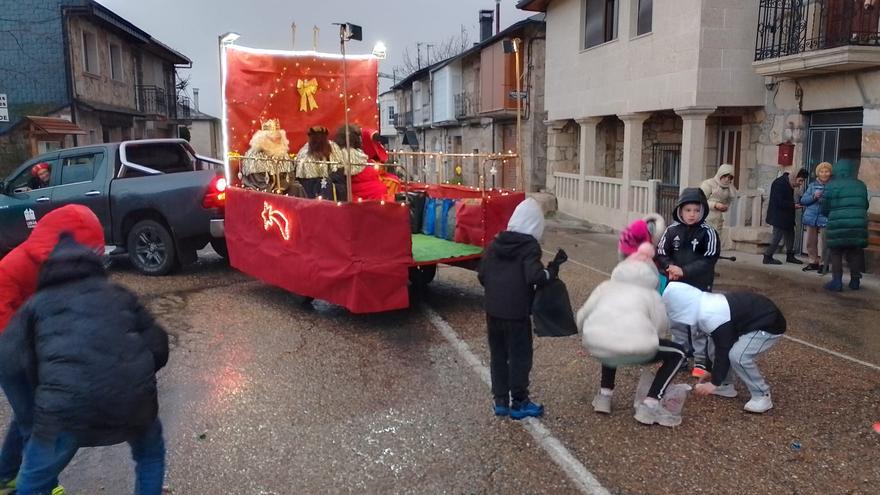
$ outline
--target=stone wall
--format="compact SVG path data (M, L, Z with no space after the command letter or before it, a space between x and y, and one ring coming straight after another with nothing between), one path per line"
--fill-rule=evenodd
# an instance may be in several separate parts
M864 107L862 139L862 153L859 173L859 177L866 185L873 195L870 206L871 213L880 214L880 105L873 107Z
M547 190L553 192L555 188L554 172L579 173L579 153L578 149L579 137L579 126L573 121L552 121L547 124Z
M806 130L809 122L807 115L812 112L856 108L863 108L862 153L859 176L867 185L871 196L871 211L880 213L880 70L871 70L805 78L794 81L783 81L772 87L766 92L766 102L763 112L758 112L751 126L751 137L755 140L757 164L749 179L749 187L767 188L780 171L777 161L777 145L788 138L792 127L796 130L794 169L801 168L805 163Z
M69 21L71 70L74 78L74 91L76 97L95 102L105 103L113 106L136 109L134 68L133 57L130 47L118 37L110 33L105 29L81 17L71 17ZM96 38L97 58L97 67L91 72L86 71L83 58L83 32L91 33ZM111 43L120 46L119 74L115 80L112 76L110 62L109 47Z
M654 145L661 144L681 144L682 140L682 120L673 112L656 112L648 119L643 123L643 140L642 159L639 180L646 180L652 178Z

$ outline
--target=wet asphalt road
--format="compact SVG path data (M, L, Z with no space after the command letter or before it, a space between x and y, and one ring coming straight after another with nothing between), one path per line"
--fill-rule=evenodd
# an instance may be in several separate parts
M142 278L122 264L111 271L114 279L138 292L173 337L171 359L160 375L160 406L168 450L167 486L173 494L390 493L578 493L580 480L561 467L520 423L491 416L489 389L455 344L438 331L438 316L484 365L488 360L480 288L473 273L443 266L421 301L408 310L376 315L355 315L318 301L308 310L298 297L238 274L209 252L200 262L169 278ZM880 494L880 435L870 429L880 418L880 370L783 339L760 363L773 389L775 408L761 417L743 412L745 398L691 397L685 406L683 425L674 429L642 426L633 420L631 404L639 368L620 370L612 416L595 415L589 404L598 385L598 366L587 357L576 337L536 340L531 393L548 408L540 424L612 494L710 493L839 494ZM785 311L790 323L789 335L880 366L879 293L875 288L829 296L818 289L818 277L789 271L770 271L759 266L720 262L717 290L748 288L770 295ZM561 270L576 309L615 264L614 237L575 229L548 228L544 244L548 252L564 246L571 259ZM70 494L132 493L133 467L126 446L82 450L61 477ZM0 406L0 420L9 417L6 405Z

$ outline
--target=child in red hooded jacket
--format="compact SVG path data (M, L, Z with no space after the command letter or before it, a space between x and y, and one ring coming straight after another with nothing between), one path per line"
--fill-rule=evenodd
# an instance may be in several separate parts
M61 232L70 232L77 242L103 253L105 243L102 226L94 213L87 207L80 205L67 205L48 213L40 219L27 239L0 260L0 334L4 331L13 315L36 291L39 271L58 242ZM23 448L28 436L30 419L25 411L17 411L13 407L13 415L0 452L0 493L15 486L15 481L21 462ZM28 394L32 395L26 382L0 384L11 404L26 403ZM57 489L52 493L64 493Z

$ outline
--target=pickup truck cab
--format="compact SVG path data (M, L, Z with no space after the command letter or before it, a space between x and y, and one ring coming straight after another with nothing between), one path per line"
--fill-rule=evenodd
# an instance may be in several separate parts
M147 275L164 275L182 264L194 261L198 250L210 243L222 257L226 255L223 225L226 180L223 176L222 162L197 155L187 141L178 139L157 139L98 144L49 152L25 162L0 184L0 257L25 240L40 218L53 209L72 203L88 206L101 221L107 244L115 246L117 253L126 252L135 268ZM40 169L45 180L38 178Z

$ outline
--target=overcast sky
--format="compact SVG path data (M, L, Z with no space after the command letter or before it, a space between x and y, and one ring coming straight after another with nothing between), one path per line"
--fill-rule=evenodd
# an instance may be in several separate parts
M97 0L116 13L192 60L193 69L179 71L182 78L190 77L190 88L200 88L200 111L216 116L220 115L218 35L231 30L242 35L236 44L259 48L292 49L291 23L297 23L296 50L312 50L313 26L320 27L318 51L339 53L338 28L331 23L345 21L363 26L364 41L352 41L348 46L349 53L369 53L376 42L382 40L388 46L388 58L380 62L379 72L391 74L394 67L400 65L406 47L414 57L417 42L438 43L460 33L462 25L468 32L471 43L479 39L478 10L495 8L494 0L261 0ZM501 28L533 14L515 9L516 0L501 0ZM380 90L386 90L392 82L380 79Z

